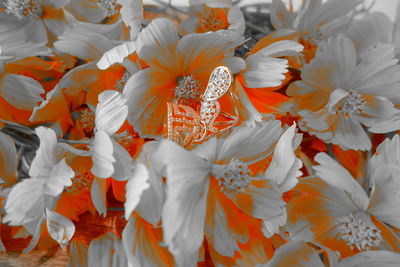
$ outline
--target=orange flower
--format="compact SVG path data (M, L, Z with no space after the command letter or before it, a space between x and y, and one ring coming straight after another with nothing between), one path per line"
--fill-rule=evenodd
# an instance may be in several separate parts
M224 31L211 33L187 35L180 40L175 26L169 21L165 19L156 19L139 34L137 42L139 47L137 53L140 59L146 63L149 67L134 74L128 81L122 95L127 99L130 112L128 120L142 137L155 137L161 135L166 114L167 102L176 101L188 104L196 109L200 103L200 98L206 87L210 74L217 66L226 65L234 74L245 67L243 60L237 57L231 56L233 49L244 39L229 31Z

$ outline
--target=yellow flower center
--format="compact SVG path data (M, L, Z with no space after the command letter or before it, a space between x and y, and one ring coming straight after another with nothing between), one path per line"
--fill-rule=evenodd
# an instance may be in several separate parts
M348 214L350 215L338 219L338 229L340 233L341 238L346 241L349 247L354 248L354 246L360 251L369 249L372 247L376 247L382 240L381 232L370 220L369 215L363 214L365 216L355 216L352 214ZM368 219L363 221L363 218Z
M227 29L228 27L227 23L220 18L216 9L211 9L211 8L206 11L202 17L200 17L199 22L199 26L203 28L205 32L210 31L217 31L223 29Z
M15 15L18 19L22 19L27 17L32 18L40 18L43 14L43 10L41 6L37 4L34 0L9 0L5 3L6 9L6 13Z
M346 117L350 117L353 115L357 115L361 114L364 110L364 107L366 103L361 95L355 92L351 91L347 93L347 95L342 101L342 103L339 108L339 113L343 114Z
M104 9L105 9L107 17L108 16L112 16L118 13L120 5L117 3L117 0L99 0L99 5Z
M67 192L75 195L85 191L89 191L94 177L93 176L90 172L83 168L81 168L75 172L75 176L71 179L72 181L72 185L67 188L66 189Z
M133 142L133 138L128 131L129 130L126 130L118 134L114 134L113 136L119 144L121 144L124 148L128 148Z
M94 130L95 124L95 115L93 111L92 111L88 108L87 108L82 111L80 116L79 119L80 124L81 122L82 129L86 132L90 132Z
M213 165L212 171L211 171L218 181L222 191L227 193L233 195L237 194L238 192L242 192L249 186L251 179L251 174L247 164L243 162L236 158L232 158L229 164L222 165L218 164Z

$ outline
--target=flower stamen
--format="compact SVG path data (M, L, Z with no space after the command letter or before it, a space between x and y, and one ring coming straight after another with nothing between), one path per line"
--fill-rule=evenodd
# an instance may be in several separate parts
M366 222L357 216L352 215L354 214L348 214L350 215L338 219L338 229L340 233L341 238L347 242L348 245L352 250L355 246L359 251L368 250L372 247L376 247L382 240L381 232L371 221L370 223Z
M39 18L43 16L43 10L41 6L34 2L34 0L8 0L5 4L6 8L6 13L15 15L20 20L27 17L32 18Z
M243 162L236 158L232 158L229 164L221 165L217 164L213 166L212 174L217 178L221 190L231 195L235 195L239 192L243 192L249 185L251 180L251 174L247 164Z

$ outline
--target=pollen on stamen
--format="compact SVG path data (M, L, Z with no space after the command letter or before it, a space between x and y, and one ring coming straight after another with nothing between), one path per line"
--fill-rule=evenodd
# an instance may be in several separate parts
M79 119L79 123L80 121L83 130L88 133L89 132L93 131L95 126L95 115L93 111L91 111L88 107L81 112Z
M357 115L361 114L364 110L364 107L366 103L363 97L359 94L355 92L351 91L350 91L345 98L344 98L342 103L339 108L339 113L343 114L347 119L353 115Z
M118 13L120 5L117 2L117 0L99 0L99 5L104 9L105 9L107 17L108 16L112 16Z
M370 248L378 246L382 239L381 232L372 222L368 224L360 218L356 217L352 214L338 219L338 229L340 233L340 237L347 242L348 246L352 249L355 247L361 251L365 250L369 250Z
M213 169L213 173L217 179L220 187L222 191L227 193L233 195L237 194L239 192L243 192L249 185L251 181L251 174L247 164L243 162L236 158L232 158L229 164L223 165L215 165Z
M33 0L8 0L5 4L6 8L6 13L15 15L18 19L29 18L39 18L43 15L43 11L42 7Z
M119 144L121 144L124 148L128 148L133 142L133 138L131 134L127 131L129 130L124 130L124 131L118 134L114 134L113 136Z
M72 185L65 189L68 193L76 195L85 191L89 191L94 177L89 171L83 168L81 168L75 172L75 176L71 179L72 183Z
M219 18L217 13L214 9L210 9L205 12L205 13L199 20L199 25L206 31L217 31L223 29L227 29L228 27L227 23L220 18Z
M184 76L181 76L177 78L177 85L175 89L175 97L176 101L180 104L184 104L189 105L195 101L196 101L196 99L200 97L201 93L201 88L199 84L199 81L195 79L196 78L192 75L188 75Z

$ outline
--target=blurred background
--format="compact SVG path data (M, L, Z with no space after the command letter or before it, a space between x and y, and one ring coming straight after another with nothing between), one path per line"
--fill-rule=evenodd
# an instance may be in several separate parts
M400 1L400 0L366 0L365 2L367 7L368 6L373 3L372 9L370 10L376 11L380 11L385 13L393 20L394 20L397 6ZM261 3L269 3L273 1L271 0L242 0L240 4L241 5L245 5ZM171 0L171 2L174 6L178 6L185 7L189 5L189 0ZM149 4L157 4L157 0L144 0L144 3ZM295 7L299 5L303 1L301 0L294 0L290 1L292 2ZM289 4L290 0L284 0L282 1ZM158 1L168 2L168 0L160 0Z

